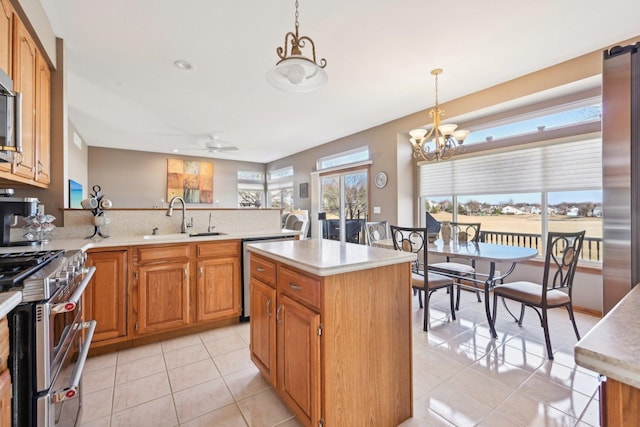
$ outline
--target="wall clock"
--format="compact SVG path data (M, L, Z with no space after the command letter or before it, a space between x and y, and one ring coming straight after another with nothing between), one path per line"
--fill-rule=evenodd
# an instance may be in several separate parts
M380 172L376 175L375 180L375 184L377 188L383 188L386 186L388 178L387 174L384 172Z

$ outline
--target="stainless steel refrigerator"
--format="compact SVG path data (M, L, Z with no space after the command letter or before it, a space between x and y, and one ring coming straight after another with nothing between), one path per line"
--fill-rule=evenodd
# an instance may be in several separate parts
M611 310L624 295L640 281L640 104L640 42L633 45L613 48L604 52L602 90L603 199L603 315Z

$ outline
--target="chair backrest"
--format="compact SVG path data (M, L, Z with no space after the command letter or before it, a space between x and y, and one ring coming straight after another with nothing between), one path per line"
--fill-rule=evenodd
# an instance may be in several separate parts
M286 212L282 214L281 219L281 228L285 228L287 218L289 217L290 213Z
M389 230L387 221L378 221L376 222L366 222L365 226L368 246L371 246L375 242L379 240L388 239L389 237Z
M428 265L427 260L427 238L428 232L427 228L422 228L402 227L391 225L390 228L390 233L393 241L394 247L397 250L416 253L418 254L418 258L416 262L416 268L420 270L424 269L424 266Z
M304 221L304 219L301 215L295 214L290 214L286 219L284 228L286 229L293 230L294 228L295 223L299 222Z
M565 288L570 296L574 277L580 253L582 249L585 231L564 233L558 232L548 232L547 239L543 283L543 288L548 290Z
M481 223L473 223L453 222L449 222L452 230L452 236L460 242L471 242L478 243L480 238L480 231Z
M292 229L298 231L302 231L302 233L300 237L301 240L307 239L307 238L310 222L308 219L303 219L305 220L295 222Z

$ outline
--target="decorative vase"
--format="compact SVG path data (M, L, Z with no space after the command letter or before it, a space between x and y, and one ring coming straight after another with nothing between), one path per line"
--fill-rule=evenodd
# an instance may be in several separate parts
M441 228L441 236L443 241L445 245L449 245L451 238L451 233L452 231L449 222L446 221L442 223Z

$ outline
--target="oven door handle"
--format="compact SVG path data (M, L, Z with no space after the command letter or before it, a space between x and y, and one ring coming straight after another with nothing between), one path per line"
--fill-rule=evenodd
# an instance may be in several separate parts
M93 266L86 269L82 269L85 274L82 282L78 285L76 289L70 297L68 301L63 302L52 305L51 312L58 314L61 313L73 311L76 307L81 297L85 290L95 271L97 267Z
M54 391L51 394L51 402L56 403L66 400L72 399L78 396L78 391L81 378L88 355L91 343L97 323L95 320L78 324L80 329L86 329L87 333L85 337L84 344L81 352L78 357L75 367L68 386L60 390ZM79 329L76 333L82 333Z

